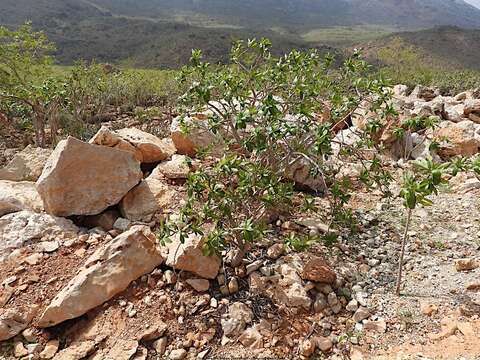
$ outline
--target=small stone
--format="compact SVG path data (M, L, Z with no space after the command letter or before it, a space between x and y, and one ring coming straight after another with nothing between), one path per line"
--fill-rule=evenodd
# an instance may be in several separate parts
M123 232L128 230L129 229L131 225L131 221L127 219L119 217L114 223L113 226L114 230L115 229Z
M283 255L285 251L285 247L284 244L280 243L279 243L272 245L267 251L267 255L270 259L274 260L278 259L281 255Z
M166 283L171 285L176 283L177 279L176 275L172 270L168 270L164 272L163 278Z
M211 350L209 349L202 351L198 353L197 358L201 360L205 358L209 352Z
M338 300L337 295L333 292L329 294L328 295L327 299L329 306L331 306L332 307L338 304Z
M210 305L212 308L216 308L218 307L218 303L217 299L212 297L210 300Z
M238 280L234 277L232 277L229 282L228 285L228 290L230 294L234 294L238 292L239 291L239 287Z
M177 350L172 350L169 355L169 359L174 360L181 360L185 358L187 354L187 351L184 349L175 349Z
M38 250L43 252L50 253L54 252L58 249L60 245L58 241L45 241L37 244L36 247Z
M26 348L29 354L33 354L40 346L40 344L36 343L32 343L34 344L28 344L27 343Z
M7 278L2 282L2 284L0 285L6 286L10 285L17 281L17 277L15 276L11 276Z
M158 356L163 356L166 350L167 344L167 337L163 337L159 339L155 341L154 341L152 345L156 352Z
M365 322L364 326L364 330L368 331L372 331L380 333L385 333L387 329L387 325L385 321L386 320L380 319L382 320L373 321L369 321Z
M324 294L322 293L318 293L316 296L316 298L314 304L314 311L318 313L326 309L328 305L327 300Z
M226 284L226 282L225 275L221 274L220 273L217 277L217 281L220 287L221 286Z
M315 346L316 346L315 342L309 339L303 341L301 347L300 352L302 356L307 357L307 358L312 356L314 354L315 350Z
M139 341L150 341L158 339L163 336L168 327L165 323L160 321L160 322L155 324L155 325L149 327L144 331L142 332L138 338Z
M356 312L359 306L357 300L353 299L347 304L346 309L346 310L352 312Z
M438 312L438 306L434 304L423 302L421 302L420 305L420 309L423 314L429 316L433 315L433 314Z
M20 358L24 356L28 355L28 351L24 346L24 344L20 341L16 341L14 344L14 355L16 358Z
M304 261L303 267L301 275L302 279L317 282L332 284L336 281L336 274L323 258L316 256L309 256Z
M455 267L457 271L466 271L473 270L479 267L480 265L477 261L471 258L466 258L464 259L460 259L455 261Z
M369 272L370 268L371 267L367 264L360 264L358 267L358 271L363 274L367 274Z
M148 350L144 347L138 347L136 354L133 356L132 360L147 360L148 354Z
M318 347L322 352L326 352L330 351L333 347L333 343L329 338L325 337L317 337L316 340L316 344Z
M480 290L480 282L474 282L467 285L467 290L472 291Z
M359 307L357 311L355 313L353 317L354 321L356 322L360 322L365 319L367 319L370 315L370 313L367 308L363 307Z
M59 341L57 340L50 340L45 346L44 350L40 353L40 358L43 359L51 359L54 357L58 350L59 346Z
M246 274L248 275L252 273L252 272L257 270L263 265L263 261L261 260L257 260L252 263L247 265L246 268Z
M37 342L37 337L35 334L35 329L33 328L26 328L22 333L22 334L26 341L30 343L34 343Z
M187 279L186 282L188 284L194 289L199 292L204 292L209 290L210 284L208 280L204 279Z
M42 258L43 258L43 254L41 253L35 253L25 258L24 261L25 262L30 265L37 265Z

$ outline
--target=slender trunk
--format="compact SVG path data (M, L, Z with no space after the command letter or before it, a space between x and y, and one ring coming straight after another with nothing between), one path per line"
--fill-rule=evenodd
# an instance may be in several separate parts
M398 297L400 295L400 291L402 279L402 273L404 258L406 244L408 240L408 233L410 225L412 212L414 210L409 208L407 214L407 216L405 228L403 236L401 252L399 262L398 275L397 280L396 293Z

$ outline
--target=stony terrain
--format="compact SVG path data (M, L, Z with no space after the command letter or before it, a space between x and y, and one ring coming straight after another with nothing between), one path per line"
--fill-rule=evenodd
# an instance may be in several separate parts
M279 217L271 225L271 235L260 244L255 244L243 259L236 259L234 249L217 258L202 255L202 238L193 236L181 243L177 237L162 247L154 236L161 218L177 212L185 196L185 178L203 163L194 157L198 148L216 142L213 134L195 131L183 136L174 120L169 135L162 139L132 126L123 128L116 123L106 123L88 143L70 137L60 142L53 151L30 147L2 150L4 166L0 173L0 359L155 359L260 358L399 359L475 359L480 353L480 238L479 205L480 181L471 173L458 174L441 192L433 207L414 211L401 298L393 294L405 211L399 199L382 199L378 193L358 191L349 203L358 220L358 232L341 232L339 241L330 247L317 243L303 253L294 251L281 242L282 235L298 231L318 233L326 230L320 216L298 212L290 218ZM438 130L408 134L406 141L398 144L386 130L382 140L389 145L392 171L400 176L401 169L410 166L410 160L430 155L440 160L457 155L472 156L480 150L480 97L478 92L468 92L445 98L434 89L418 87L409 95L405 86L396 86L394 103L403 118L419 115L437 116L440 122ZM338 132L342 141L350 141L371 115L366 111L353 117L351 127ZM310 186L313 182L300 171L291 176L298 184ZM438 149L431 153L430 142L439 141ZM187 163L186 154L195 159ZM321 206L325 199L316 198Z

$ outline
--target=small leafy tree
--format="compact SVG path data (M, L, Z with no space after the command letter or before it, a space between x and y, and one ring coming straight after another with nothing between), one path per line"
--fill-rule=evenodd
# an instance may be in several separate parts
M168 241L172 233L180 233L183 240L191 233L203 234L202 225L206 223L213 225L206 235L206 253L217 253L229 246L238 246L243 252L248 244L265 234L264 215L279 208L288 212L292 197L291 168L306 167L310 175L323 184L317 191L331 200L330 223L342 218L343 205L348 202L350 190L345 175L340 173L346 161L360 162L363 168L360 179L365 185L386 189L391 177L384 167L380 155L382 148L378 133L395 112L389 102L391 95L387 82L380 78L372 77L367 64L356 53L338 69L332 68L332 57L323 58L315 51L303 52L295 51L275 59L270 52L270 42L265 39L259 41L238 42L232 49L230 65L218 67L202 61L201 52L193 51L192 65L183 69L179 80L189 88L183 96L180 111L186 133L196 125L224 140L224 156L191 176L187 184L189 200L176 221L166 221L160 232L161 241ZM366 100L370 111L377 114L367 125L366 130L357 129L355 141L347 143L337 136L339 130L347 126L351 117ZM193 125L187 121L190 114L207 113L207 121Z
M55 49L43 33L33 31L31 25L27 23L16 30L10 30L4 27L0 27L0 99L11 107L19 106L24 108L32 115L37 146L45 146L45 124L54 91L50 88L55 85L50 81L44 81L48 76L51 69L52 59L48 54Z
M440 164L434 162L430 159L423 159L413 163L415 171L406 173L404 176L402 188L400 192L400 196L404 201L404 206L406 210L406 222L402 242L400 255L396 288L396 294L400 295L402 279L402 272L406 245L408 241L412 214L414 210L418 205L427 206L431 206L433 203L429 197L432 195L438 195L439 186L443 185L449 182L443 177L447 171L459 172L459 169L450 163L444 163Z

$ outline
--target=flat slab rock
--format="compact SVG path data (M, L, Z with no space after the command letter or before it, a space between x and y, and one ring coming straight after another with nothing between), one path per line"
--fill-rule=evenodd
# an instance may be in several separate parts
M138 184L142 177L140 165L132 153L103 146L93 145L71 137L60 142L48 161L41 176L37 182L37 189L44 203L45 209L49 213L57 216L86 215L97 215L109 207L118 204L128 191Z
M162 263L164 259L156 245L156 238L147 226L134 226L128 231L111 240L107 245L97 250L86 262L78 274L57 295L43 313L37 324L40 327L48 327L56 325L66 320L75 318L102 304L127 288L132 281L145 274L150 272Z

